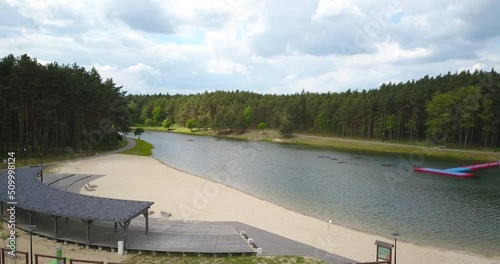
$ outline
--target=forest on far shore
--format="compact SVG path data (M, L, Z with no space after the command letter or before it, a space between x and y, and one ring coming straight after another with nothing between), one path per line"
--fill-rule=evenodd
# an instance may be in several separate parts
M192 128L211 129L218 133L242 132L249 129L277 128L287 137L294 131L298 132L366 139L374 139L396 141L423 141L429 144L442 145L451 145L463 148L472 147L497 148L500 131L500 76L495 70L452 73L398 83L383 84L376 89L359 91L351 90L339 93L312 93L304 91L300 93L279 95L273 94L262 94L246 91L218 91L186 95L178 94L132 95L128 95L111 79L103 79L95 68L89 69L76 65L61 65L56 62L42 64L27 55L18 56L8 55L0 60L0 155L4 155L6 151L19 150L30 153L73 152L91 154L93 149L108 149L118 146L123 134L130 132L131 125L169 126L175 123Z
M463 148L469 147L496 148L500 131L500 75L493 69L489 71L464 71L431 77L427 75L418 80L410 80L404 83L388 83L371 90L350 90L339 93L312 93L304 91L300 93L282 95L270 94L262 94L246 91L218 91L187 95L176 94L134 95L127 95L131 123L135 125L158 126L174 124L203 129L212 129L218 133L242 132L248 129L256 129L263 124L268 128L336 136L395 141L422 141L436 145L451 145Z

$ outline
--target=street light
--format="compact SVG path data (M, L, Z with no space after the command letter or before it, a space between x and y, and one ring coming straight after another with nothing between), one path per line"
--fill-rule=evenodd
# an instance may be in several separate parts
M395 243L394 248L394 264L398 263L395 261L397 261L396 257L397 247L397 238L400 234L396 232L393 232L392 235L394 238Z
M26 153L27 149L25 147L24 149L24 155L25 167L27 165L26 162L26 155L27 151Z
M32 232L34 228L35 230L36 226L37 225L29 225L28 228L29 233L30 237L30 264L31 264L35 263L33 261L33 256L32 239Z
M42 167L43 163L43 152L40 152L40 167ZM43 184L43 168L40 172L40 179Z

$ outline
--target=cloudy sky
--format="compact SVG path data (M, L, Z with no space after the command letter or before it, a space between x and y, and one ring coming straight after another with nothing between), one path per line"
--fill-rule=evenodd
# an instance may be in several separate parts
M76 63L87 68L96 67L104 78L111 78L130 93L193 93L218 90L246 90L264 93L295 93L304 90L312 92L337 92L349 89L372 89L385 82L397 82L418 79L427 74L432 76L469 69L500 70L500 30L497 19L500 12L500 6L496 0L444 0L440 1L424 0L415 1L397 0L378 1L368 0L104 0L78 1L74 0L0 0L0 49L2 57L10 53L17 56L26 53L43 63L54 61L65 64Z

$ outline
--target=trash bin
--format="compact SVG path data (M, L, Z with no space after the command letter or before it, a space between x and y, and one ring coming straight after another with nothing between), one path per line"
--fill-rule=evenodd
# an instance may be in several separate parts
M117 250L119 255L123 255L124 253L124 242L122 241L118 241L117 246L118 244L118 250Z

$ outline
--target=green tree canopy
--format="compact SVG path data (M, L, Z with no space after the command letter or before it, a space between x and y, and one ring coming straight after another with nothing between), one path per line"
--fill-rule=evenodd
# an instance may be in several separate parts
M193 130L197 125L197 123L195 119L188 119L186 123L186 127L190 129L191 131L192 133L193 131Z
M260 124L259 122L257 129L261 131L262 131L263 135L264 134L264 130L266 127L266 123L262 122Z
M329 130L331 125L330 120L327 113L325 111L321 111L323 112L319 113L316 120L318 127L322 133L323 133Z
M136 128L134 131L134 135L138 137L139 140L140 138L140 136L144 133L144 129L142 128Z
M490 71L467 71L445 74L432 77L427 75L419 79L396 83L384 83L375 89L367 90L349 90L342 92L313 93L305 91L292 94L261 94L243 91L218 91L187 95L178 94L134 95L127 96L127 103L133 101L137 108L134 112L134 121L139 114L138 124L153 116L152 112L155 107L161 107L173 122L184 125L189 118L198 118L200 128L204 125L201 117L206 115L210 118L209 126L218 133L222 133L241 130L241 120L240 116L244 116L245 129L256 125L255 120L266 123L268 128L279 129L282 115L286 115L294 130L306 133L313 128L330 135L375 139L390 138L394 141L443 140L446 131L446 142L460 146L484 146L492 149L499 144L500 126L500 75L494 69ZM434 97L449 92L458 92L454 95L461 98L461 102L453 105L457 108L448 112L450 121L442 132L438 120L427 112L427 105ZM479 93L468 88L461 88L472 86L478 88Z
M281 117L281 122L279 128L279 133L285 137L291 137L292 135L293 130L293 126L286 116L282 116L284 117Z
M160 125L159 124L165 117L165 113L160 106L157 106L153 109L152 114L152 121L154 126Z
M206 114L199 116L198 121L198 126L204 130L207 131L211 121L210 118L211 117L207 114Z
M246 128L249 128L251 124L252 120L252 109L249 105L248 107L245 107L244 112L244 122L246 126Z
M40 152L47 153L63 152L92 153L92 148L109 148L118 144L120 133L126 133L130 132L129 100L125 99L125 92L121 91L121 87L114 83L113 79L103 79L95 68L87 69L76 64L68 65L62 65L56 62L52 62L41 64L36 59L25 54L18 57L10 55L0 59L0 156L5 155L6 150L27 149L28 153Z
M154 119L148 118L145 120L145 126L151 127L155 126L155 124L153 120Z
M168 131L172 125L172 123L170 119L168 118L166 118L162 123L162 127L166 128Z

